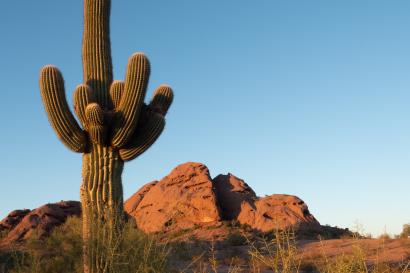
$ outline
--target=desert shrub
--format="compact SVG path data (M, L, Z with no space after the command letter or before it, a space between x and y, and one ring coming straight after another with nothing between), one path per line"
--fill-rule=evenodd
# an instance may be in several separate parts
M403 227L402 231L400 235L401 238L409 238L410 236L410 224L404 224Z
M384 233L382 235L381 233L378 237L378 239L384 240L388 240L392 239L392 236L390 234Z
M156 236L148 236L141 231L133 227L133 224L127 224L122 237L123 240L117 266L113 273L152 273L167 272L168 264L168 257L170 250L169 246L164 243L158 243Z
M410 273L410 262L399 265L391 265L373 260L373 264L368 264L371 253L367 252L362 236L358 233L354 233L352 251L347 253L329 257L322 246L323 252L318 254L313 260L303 259L303 253L298 252L294 230L276 230L261 237L247 237L236 230L229 234L225 242L220 243L218 249L206 242L197 240L167 243L159 242L155 236L149 236L134 228L134 224L130 221L119 235L116 249L100 247L100 251L105 251L107 258L115 254L115 262L110 272L115 273L128 273L193 272L231 272L261 272L268 268L268 272L287 273L309 272L332 273ZM74 217L68 219L66 223L54 229L48 238L34 233L24 246L6 251L0 252L0 273L83 273L82 252L81 219ZM229 254L220 251L224 245L231 246L242 246L229 248L238 252ZM249 246L248 257L238 250L245 250ZM383 253L382 245L377 253Z
M262 268L267 268L276 273L292 273L299 272L301 261L297 256L297 251L296 240L294 231L289 229L290 230L276 230L272 233L271 238L263 238L258 241L247 240L250 247L249 251L250 261L250 265L252 272L260 272Z
M169 239L174 239L182 236L187 234L196 229L197 229L197 227L193 227L191 228L181 229L176 231L170 232L168 236Z
M0 255L0 273L7 273L83 273L82 250L82 224L80 218L74 217L67 219L66 223L54 229L49 237L44 237L34 234L20 250L10 250ZM148 236L133 227L133 224L129 223L121 232L118 242L119 242L118 249L100 247L100 251L105 251L106 257L113 255L116 257L116 262L110 272L115 273L148 273L167 272L167 266L168 246L165 244L158 244L155 237Z
M375 273L406 273L410 272L410 262L405 262L399 265L393 265L386 262L379 262L379 256L384 250L383 239L377 250L376 258L372 264L369 263L369 254L366 250L365 246L363 243L364 237L357 235L353 239L352 252L348 254L344 253L335 257L329 258L325 252L322 243L322 257L319 257L316 262L316 268L321 273L366 273L370 272Z
M4 231L0 231L0 242L6 237L7 233L7 232L5 229Z
M81 224L80 218L75 217L67 219L66 223L54 229L50 236L42 238L41 234L33 233L24 246L17 248L13 248L2 255L0 264L3 263L5 268L4 272L17 273L24 273L28 272L35 273L55 273L53 272L69 273L82 272L82 253Z
M20 260L24 259L24 252L20 251L16 249L9 249L6 251L0 251L0 271L1 273L5 272L9 272L11 270L16 267L16 266Z
M239 221L235 219L228 221L224 221L225 225L230 228L239 228L241 225Z
M229 245L234 246L238 246L245 245L247 242L247 240L245 236L238 232L228 234L226 241Z

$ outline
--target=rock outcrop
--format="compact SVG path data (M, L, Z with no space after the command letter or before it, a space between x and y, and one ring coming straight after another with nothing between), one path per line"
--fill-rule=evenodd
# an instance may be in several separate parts
M4 243L16 242L26 239L35 232L40 236L47 235L55 227L64 223L69 216L81 216L81 207L80 202L74 201L62 201L57 203L47 204L31 211L29 210L20 210L11 212L7 217L0 222L1 228L8 227L8 234L3 240Z
M15 210L9 213L0 223L0 233L7 233L9 232L17 226L22 220L30 211L29 209L25 209L23 210Z
M178 166L166 176L160 180L151 182L143 186L124 203L125 211L136 220L137 227L146 232L164 232L190 229L194 227L213 226L221 226L223 221L235 221L241 224L245 224L253 229L265 232L277 228L296 227L301 228L306 227L320 229L320 224L309 211L307 205L296 196L277 194L261 198L257 196L250 186L241 179L229 173L225 175L219 175L212 179L209 170L204 164L189 162ZM12 212L0 222L0 233L8 233L3 242L14 242L26 239L35 231L41 236L49 233L54 227L64 223L67 217L81 214L81 207L79 202L73 201L63 201L58 203L48 204L33 210L17 210Z
M148 193L152 187L156 185L158 182L159 181L154 181L146 184L130 197L124 204L124 209L128 214L133 215L134 215L137 208L141 201L144 197L146 193Z
M216 194L218 199L218 203L220 207L221 211L221 215L224 220L233 220L237 219L241 212L242 208L244 204L248 204L250 208L254 207L254 203L257 197L254 191L241 179L229 173L226 175L219 175L213 179Z
M275 229L281 229L289 227L304 226L317 226L320 224L309 211L307 205L299 198L291 195L277 194L261 198L257 197L252 188L241 179L229 173L226 175L219 175L213 179L216 193L221 210L221 215L224 220L237 220L240 224L245 224L256 230L266 232Z
M219 175L212 180L207 167L200 163L188 162L177 167L167 176L160 181L155 181L147 184L125 202L125 211L136 219L138 227L146 232L155 232L186 229L207 224L215 224L224 220L235 220L242 224L245 224L256 230L265 232L277 228L296 227L319 226L319 223L309 211L307 206L302 200L295 196L277 194L261 198L257 197L251 187L241 179L229 173L225 175Z
M258 199L252 204L242 203L241 211L237 218L238 221L242 224L246 224L254 229L265 232L275 229L282 229L292 227L310 227L319 226L319 223L309 211L307 206L302 200L295 196L280 194L276 194Z
M147 184L129 199L125 203L125 208L127 212L135 218L138 227L146 232L154 232L183 229L191 228L196 225L215 223L221 220L216 195L213 188L213 182L210 176L208 168L204 165L199 163L185 163L177 167L168 175L159 181Z

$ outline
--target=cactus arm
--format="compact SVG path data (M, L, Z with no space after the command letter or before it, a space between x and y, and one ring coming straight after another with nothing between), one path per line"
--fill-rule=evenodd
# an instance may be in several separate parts
M82 124L84 129L87 129L87 121L85 112L88 104L94 101L91 91L88 85L83 84L79 84L76 88L74 92L73 99L74 110L81 123Z
M150 108L159 113L165 116L169 108L172 103L174 95L173 96L173 91L170 86L164 84L164 85L159 86L155 91L152 99L150 103Z
M82 51L83 65L83 73L84 83L88 84L93 92L95 93L96 102L98 102L103 110L108 110L111 106L108 94L108 89L112 81L112 66L109 29L109 21L111 1L109 0L84 0L84 26Z
M165 120L163 116L155 112L151 112L144 124L139 123L137 127L136 132L130 142L123 148L119 150L119 155L123 161L129 161L134 159L140 155L148 149L158 138L162 132L165 126Z
M40 87L42 99L48 118L58 137L67 147L76 152L84 152L87 144L86 135L79 126L69 108L65 97L64 86L64 80L59 70L55 66L47 65L41 70L40 77Z
M88 132L92 141L97 144L102 144L102 146L105 142L106 130L104 126L104 115L103 111L98 103L91 103L87 105L85 112L88 128Z
M143 103L145 96L150 70L149 62L145 55L141 53L137 53L130 57L130 59L127 68L124 90L120 104L118 108L115 123L113 129L112 146L122 148L131 138L136 126Z
M144 108L144 112L139 121L136 129L129 143L123 148L119 150L119 154L122 160L127 161L133 160L147 150L158 138L162 132L165 126L165 116L173 100L173 92L170 86L162 85L157 88L149 105L150 106Z
M123 93L124 87L124 82L120 81L114 81L111 86L110 89L110 94L111 100L113 104L114 109L118 109L118 108L120 104Z

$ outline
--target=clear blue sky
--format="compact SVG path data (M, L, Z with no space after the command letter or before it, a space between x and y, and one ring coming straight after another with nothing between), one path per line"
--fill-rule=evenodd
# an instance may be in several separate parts
M172 85L177 96L168 116L166 129L155 145L138 159L126 164L123 179L125 199L146 182L163 177L175 166L186 161L204 162L210 169L212 175L230 172L246 180L259 195L285 193L297 195L307 202L312 213L324 224L352 227L358 220L366 231L376 234L383 232L399 233L404 223L410 222L410 60L410 0L350 0L336 1L322 0L200 1L112 0L111 37L115 79L122 79L128 58L135 51L144 51L151 60L152 69L149 92L162 82ZM41 101L38 84L39 69L46 64L56 64L64 74L67 94L71 104L72 91L82 80L81 59L82 1L15 0L3 2L0 20L0 50L1 108L0 218L16 208L33 208L48 202L71 199L78 200L81 180L81 155L70 152L58 141L47 120Z

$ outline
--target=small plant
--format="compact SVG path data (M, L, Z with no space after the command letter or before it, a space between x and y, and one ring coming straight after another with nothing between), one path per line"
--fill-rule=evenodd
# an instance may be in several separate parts
M402 231L400 235L401 238L409 238L410 236L410 224L404 224L403 227Z
M27 241L25 246L7 251L0 254L0 273L79 273L83 272L82 250L81 219L77 217L68 218L66 223L54 229L48 238L41 237L34 235ZM105 257L112 260L111 267L106 269L113 273L157 273L168 272L168 263L169 245L158 243L155 237L148 236L133 227L133 223L129 222L118 236L119 240L118 245L110 245L104 246L95 242L95 246L99 249L101 257ZM113 246L117 249L111 249Z
M247 238L239 232L229 233L226 240L229 245L234 246L241 246L246 244L247 242Z
M263 238L258 241L254 242L248 239L248 243L250 247L249 252L252 272L260 272L262 268L267 268L276 273L292 273L299 272L301 261L297 254L296 240L294 231L290 229L281 230L276 230L274 231L272 239Z
M381 236L381 243L376 251L376 256L370 264L369 255L364 244L365 237L363 237L359 232L354 232L352 249L351 253L345 253L332 257L328 257L328 256L324 249L323 241L321 241L321 246L322 256L317 258L316 265L317 270L321 273L398 273L409 273L410 262L405 262L400 265L392 265L388 263L379 261L379 257L385 249L384 247L385 237Z
M77 217L69 217L65 224L55 228L49 237L45 237L35 231L28 239L24 246L14 246L0 257L0 264L4 263L5 272L16 273L52 273L56 272L63 273L78 273L82 272L82 247L81 220Z

